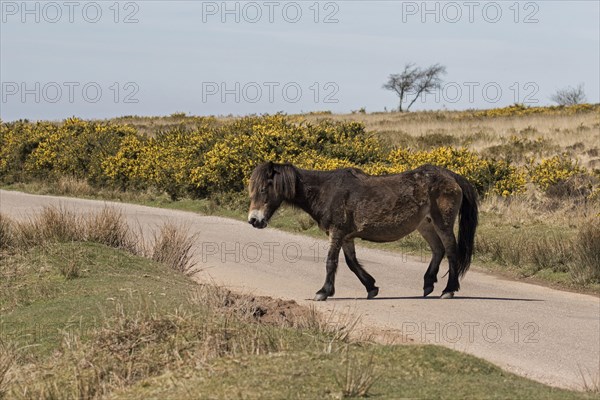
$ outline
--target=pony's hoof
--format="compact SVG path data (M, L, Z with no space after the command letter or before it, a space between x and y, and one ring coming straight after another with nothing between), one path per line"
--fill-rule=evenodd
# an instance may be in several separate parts
M317 293L314 298L313 300L316 301L324 301L326 300L328 296L326 294L322 293Z
M441 295L441 299L452 299L454 296L454 292L446 292Z
M378 294L379 293L379 289L380 288L376 287L375 288L369 291L368 290L368 294L367 299L371 299L375 298Z
M429 287L424 288L423 298L424 297L426 297L433 292L434 288L433 286Z

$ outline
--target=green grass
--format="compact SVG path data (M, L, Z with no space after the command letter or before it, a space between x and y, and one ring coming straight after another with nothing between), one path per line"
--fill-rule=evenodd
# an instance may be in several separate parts
M376 379L367 397L377 399L399 399L403 398L424 399L566 399L593 398L592 394L576 393L548 387L512 375L482 360L447 349L430 345L422 346L408 345L404 346L354 345L349 350L351 356L348 360L342 351L331 354L300 352L250 357L222 359L214 363L208 371L183 370L178 373L169 373L140 383L116 394L113 399L187 399L204 398L227 399L320 399L341 398L340 379L344 379L345 363L350 362L352 368L360 368L360 360L372 359Z
M181 274L155 263L122 251L113 250L99 244L74 242L70 243L56 243L41 247L35 247L25 254L3 258L0 262L0 268L2 279L0 297L0 327L4 337L11 338L22 345L32 344L34 352L47 355L56 349L62 335L61 330L85 333L116 313L118 305L127 304L127 310L137 310L141 307L158 307L154 310L161 313L172 312L179 306L187 302L187 293L196 286ZM75 264L80 276L73 279L65 279L60 269L66 262Z
M15 397L42 398L91 398L100 397L129 399L244 398L340 398L346 383L346 370L353 376L364 370L370 360L374 382L368 393L371 398L501 398L578 399L594 398L594 394L559 390L508 373L483 360L441 347L413 345L384 345L353 341L342 335L313 319L284 324L266 324L256 320L246 298L197 284L163 265L117 250L91 243L53 243L43 248L35 247L21 254L1 258L2 290L0 294L2 341L20 347L8 386L0 388ZM67 258L81 274L68 280L60 271Z

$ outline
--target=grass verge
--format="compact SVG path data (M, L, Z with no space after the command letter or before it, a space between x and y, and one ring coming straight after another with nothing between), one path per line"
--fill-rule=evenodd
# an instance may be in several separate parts
M102 244L77 242L55 242L34 247L2 259L0 270L4 287L0 294L2 349L0 360L0 392L8 398L64 399L124 398L162 398L166 399L205 398L338 398L364 394L376 398L446 398L450 397L576 399L594 398L593 393L580 393L556 389L510 374L480 359L436 346L387 346L349 339L348 331L352 325L330 324L313 311L289 302L239 295L216 287L196 284L184 275L164 265ZM66 279L59 269L67 256L81 273L73 279Z

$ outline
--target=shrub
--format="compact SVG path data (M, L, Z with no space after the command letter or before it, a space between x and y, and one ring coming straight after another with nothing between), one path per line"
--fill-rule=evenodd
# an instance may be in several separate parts
M490 176L494 187L488 192L506 197L524 193L526 189L527 177L526 171L522 168L516 167L507 162L501 160L490 164L489 166Z
M599 179L592 175L584 173L576 173L563 180L557 182L548 186L546 192L549 197L560 198L571 198L575 199L584 198L591 198L594 188L598 184Z
M102 169L102 162L107 156L115 153L119 147L121 141L126 135L135 133L134 129L124 125L115 125L110 123L90 122L75 118L71 118L64 121L62 125L56 128L50 133L43 134L37 147L32 151L25 164L25 168L35 176L44 178L50 176L70 176L85 179L92 184L101 185L105 182L105 176Z
M507 107L476 111L471 114L475 117L495 117L518 116L536 114L544 114L542 115L562 113L573 114L592 111L600 107L596 104L581 104L566 106L532 107L529 107L523 104L515 104Z
M444 167L464 176L475 186L481 195L496 194L506 197L524 192L526 183L530 180L544 190L575 175L585 173L567 154L553 157L526 168L513 163L527 155L553 151L544 140L513 136L502 146L514 147L514 159L494 159L495 149L488 149L488 156L466 149L446 145L424 150L391 147L377 136L366 131L363 124L355 122L339 122L326 118L310 124L302 117L277 114L239 118L218 124L211 118L194 118L194 128L173 125L151 137L142 135L130 126L104 122L92 122L71 118L59 124L18 122L1 125L0 134L0 179L5 182L42 178L57 182L62 191L88 191L94 187L108 187L129 190L155 189L166 193L174 200L184 196L206 198L218 193L243 191L253 168L262 161L289 162L302 168L324 170L346 167L358 167L371 174L399 173L427 163ZM420 148L425 142L429 145L448 141L448 137L440 132L421 138L413 144ZM533 112L531 108L516 105L508 108L506 112ZM89 188L75 183L86 180ZM532 129L527 128L521 136L530 134Z
M511 135L510 137L501 144L492 146L485 149L483 153L496 158L501 157L509 162L525 162L529 158L533 156L542 156L549 153L555 153L559 151L559 147L556 145L552 145L550 141L540 136L534 139L531 139L524 136ZM525 134L525 130L520 133Z
M118 187L123 190L128 189L138 189L142 187L145 181L144 176L146 171L143 170L142 165L144 161L145 151L145 138L135 134L131 134L124 137L118 150L103 161L102 166L103 171L113 185Z
M204 126L193 130L178 128L158 133L154 138L146 138L135 135L131 135L125 138L121 146L113 156L107 157L103 164L104 173L111 179L114 184L124 189L152 186L169 194L172 199L177 199L193 188L189 178L193 168L204 163L204 154L213 144L216 132Z
M539 186L542 190L546 191L549 187L567 179L571 176L585 172L584 168L579 167L577 162L572 159L566 154L562 154L544 160L530 167L530 174L532 182Z
M350 165L359 165L377 161L383 156L382 146L377 138L366 132L363 125L355 122L343 122L321 121L313 126L301 119L278 115L262 117L249 117L236 121L229 126L222 128L225 132L204 155L202 163L192 170L190 178L201 192L211 192L227 190L243 190L251 171L258 163L269 160L277 162L291 162L305 168L329 169Z
M27 180L25 165L32 152L37 148L45 136L52 135L59 128L54 124L40 122L33 124L23 121L0 124L0 178L7 183L19 182Z

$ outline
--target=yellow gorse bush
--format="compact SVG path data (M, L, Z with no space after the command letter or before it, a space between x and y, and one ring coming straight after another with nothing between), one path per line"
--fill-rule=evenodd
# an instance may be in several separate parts
M346 123L336 123L329 121L324 121L314 125L308 124L303 120L278 114L271 116L244 118L220 129L222 133L212 147L204 155L204 160L191 171L190 182L202 191L221 190L242 190L253 168L259 163L268 160L278 162L290 162L304 168L331 169L347 166L368 164L382 158L384 153L378 139L365 131L363 125L354 122Z
M576 161L572 160L567 154L562 154L546 159L544 159L538 163L531 162L530 173L532 182L538 185L542 190L546 190L551 186L565 180L574 175L585 172L585 169L581 168Z
M16 122L12 123L4 123L0 125L0 176L2 176L4 181L9 180L18 180L24 171L24 163L31 153L39 144L44 137L52 135L58 128L56 125L48 123L38 123L34 124L23 122Z
M217 192L243 190L254 167L262 161L289 162L306 169L329 170L344 167L357 167L372 175L399 173L426 164L442 166L466 177L482 195L488 193L509 196L523 192L527 183L531 181L544 190L556 183L584 170L566 155L556 156L534 165L518 166L507 161L490 158L468 149L445 146L420 151L386 146L377 136L366 131L362 124L355 122L337 122L327 119L311 124L302 118L277 114L241 118L220 124L200 119L194 128L172 127L151 137L140 134L130 126L105 122L85 121L74 118L58 123L32 123L24 122L4 123L0 125L0 179L5 182L21 180L70 176L87 179L92 185L117 187L124 190L154 188L167 193L173 198L187 195L198 197Z
M105 175L121 188L153 186L168 193L173 199L182 195L191 184L190 180L191 170L204 159L204 154L212 143L214 138L214 132L205 128L199 128L195 130L176 129L160 133L150 139L136 135L130 135L124 138L118 151L113 155L106 157L102 164Z
M72 176L80 178L86 178L94 183L103 181L103 173L100 161L118 149L121 140L125 135L135 133L134 129L127 126L123 126L106 123L91 123L74 118L65 121L60 128L52 130L42 137L38 145L28 158L25 164L26 169L38 175L44 175L47 171L51 171L55 174Z
M127 135L135 134L135 129L125 125L120 125L103 122L93 122L85 121L75 118L69 118L61 124L42 122L33 124L21 121L8 124L3 124L0 133L0 142L2 146L0 153L0 176L16 176L13 174L21 172L21 177L25 173L32 177L39 178L45 178L63 176L69 176L88 179L91 183L102 184L107 180L101 166L101 161L118 150L122 138Z
M600 105L596 104L580 104L568 106L554 106L532 107L517 103L506 107L475 111L469 114L475 117L496 117L517 116L521 116L535 114L549 115L561 113L572 114L593 111L600 111Z

